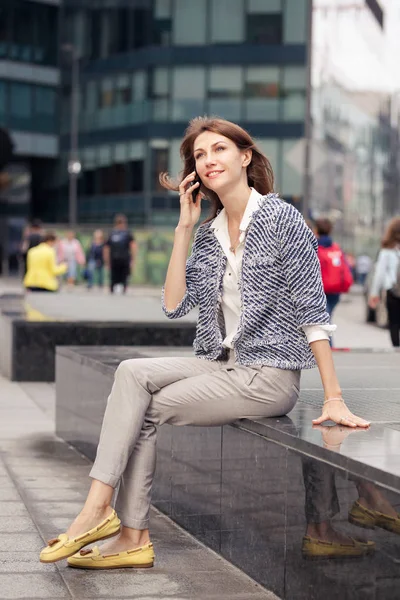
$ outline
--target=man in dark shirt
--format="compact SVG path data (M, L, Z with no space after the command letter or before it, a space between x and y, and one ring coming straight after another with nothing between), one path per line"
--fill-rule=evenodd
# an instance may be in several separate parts
M104 255L105 263L110 269L110 290L113 294L115 290L115 286L121 286L125 294L127 287L127 281L134 263L137 249L137 246L134 237L128 229L127 219L125 215L117 214L114 220L114 227L104 247Z

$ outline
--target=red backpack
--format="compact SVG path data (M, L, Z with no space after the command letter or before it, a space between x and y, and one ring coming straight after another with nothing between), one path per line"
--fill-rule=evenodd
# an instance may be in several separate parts
M339 245L334 243L328 247L318 246L318 256L320 261L323 285L325 294L339 294L348 292L348 291L353 283L353 279L350 268Z

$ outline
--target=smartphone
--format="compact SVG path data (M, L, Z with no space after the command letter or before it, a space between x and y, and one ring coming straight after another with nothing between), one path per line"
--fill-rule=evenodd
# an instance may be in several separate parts
M194 203L196 203L198 192L199 194L201 183L200 179L197 174L197 172L195 178L193 181L192 185L194 185L196 183L200 183L200 184L197 188L193 190L192 195L193 204Z

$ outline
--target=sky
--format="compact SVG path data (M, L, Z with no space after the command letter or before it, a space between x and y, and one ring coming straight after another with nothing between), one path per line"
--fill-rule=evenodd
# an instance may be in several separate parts
M370 90L388 92L400 91L400 69L399 65L400 47L400 0L379 0L385 12L385 24L383 33L368 10L356 11L350 7L358 4L363 7L364 0L316 0L314 12L314 81L318 81L319 77L333 76L349 89ZM323 7L330 7L327 12Z

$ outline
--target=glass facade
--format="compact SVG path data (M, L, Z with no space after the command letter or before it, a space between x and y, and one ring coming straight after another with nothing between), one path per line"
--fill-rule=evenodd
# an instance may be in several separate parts
M161 188L158 179L159 171L168 170L174 176L181 170L179 147L185 127L191 118L204 114L217 115L236 122L250 129L274 165L277 190L291 200L300 196L302 188L300 177L296 177L284 163L285 145L301 134L304 122L306 85L305 52L306 1L283 0L133 0L129 3L93 2L80 3L65 0L62 31L79 51L82 64L79 113L81 173L79 181L79 218L83 221L108 221L115 211L125 211L136 223L174 223L179 209L175 196ZM61 131L65 165L68 159L70 120L69 72L66 67L61 100ZM67 203L66 177L59 190Z
M46 3L34 2L26 0L3 0L0 4L0 59L5 59L42 65L55 65L57 61L58 49L58 7Z
M358 9L350 4L346 6L334 1L328 10L321 0L317 1L314 17L313 124L313 142L315 155L312 161L312 184L310 202L313 213L328 215L335 221L335 236L349 252L370 254L374 258L386 222L395 212L394 206L399 196L399 190L394 188L393 183L397 178L393 168L393 140L398 139L391 120L390 76L384 58L384 44L383 15L376 11L376 2L366 3Z
M15 131L33 132L49 134L55 134L58 132L57 109L57 91L54 87L22 82L20 81L0 80L0 125Z

